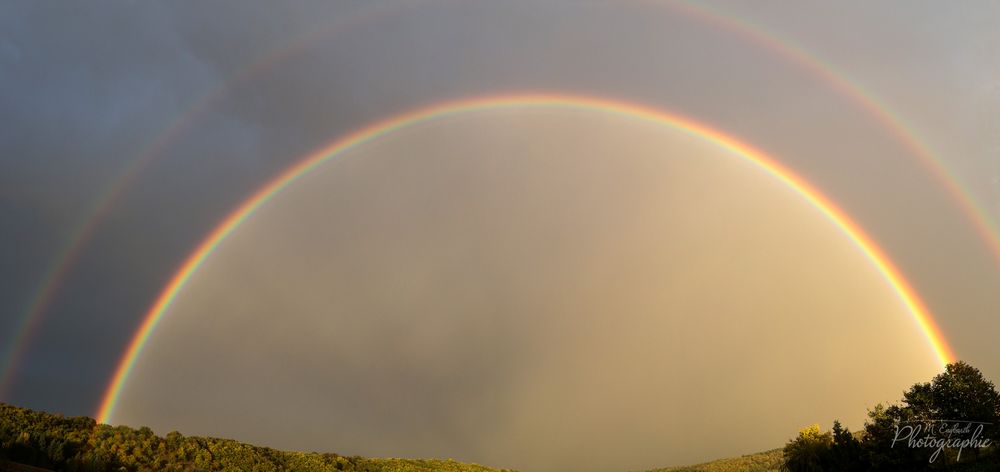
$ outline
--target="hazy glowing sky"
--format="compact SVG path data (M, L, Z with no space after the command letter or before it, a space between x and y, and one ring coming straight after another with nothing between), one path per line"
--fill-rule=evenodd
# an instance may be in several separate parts
M691 462L773 447L804 423L841 418L857 428L866 406L936 372L936 360L897 298L850 241L795 193L748 163L675 130L597 112L506 110L455 117L398 132L347 154L303 179L260 210L213 254L167 314L128 384L114 422L234 437L285 448L333 449L378 456L450 457L529 470L627 470Z
M580 462L613 470L682 463L780 446L803 425L840 418L857 428L867 405L897 399L905 386L928 377L935 365L908 315L859 253L809 206L761 172L687 136L594 113L510 113L464 116L414 128L363 147L307 177L261 211L221 247L183 293L140 361L114 420L126 423L348 454L442 455L534 470ZM225 0L193 3L102 0L87 3L5 0L0 12L0 367L16 357L16 370L0 401L72 415L92 415L143 315L185 258L225 216L299 157L373 122L445 101L502 94L558 92L622 100L691 117L768 153L825 192L881 246L925 300L958 356L1000 380L1000 267L940 183L868 110L832 85L828 73L857 86L908 127L952 173L994 227L1000 228L1000 7L996 1L693 2L700 15L669 1L529 0L295 0L277 8L263 0ZM93 218L103 197L118 195Z

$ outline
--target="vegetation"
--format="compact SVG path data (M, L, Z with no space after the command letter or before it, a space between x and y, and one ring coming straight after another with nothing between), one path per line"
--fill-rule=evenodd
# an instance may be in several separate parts
M420 472L433 471L460 472L491 472L497 469L445 460L378 459L332 454L288 452L245 444L232 440L202 437L186 437L174 431L161 438L145 427L139 429L99 424L87 417L66 417L16 407L0 403L0 471L6 461L56 470L88 472L95 471L177 471L251 471L255 472L286 471Z
M867 471L940 471L976 472L1000 470L1000 397L993 383L985 379L977 369L962 362L947 365L945 372L928 382L913 385L898 404L878 405L870 410L863 431L852 433L835 421L831 430L824 432L817 424L805 428L783 448L691 466L656 469L648 472L684 472ZM6 461L54 470L135 472L156 471L237 471L470 472L489 472L497 469L447 460L378 459L324 453L285 452L224 439L201 437L185 437L174 431L161 438L148 429L98 424L88 417L66 417L0 404L0 471ZM937 447L922 447L908 442L906 437L923 438L928 436L938 439L976 439L961 450L952 442L935 454ZM942 425L971 425L973 431L943 430Z
M778 472L783 462L782 448L769 451L732 458L723 459L701 464L689 466L661 468L647 472Z
M946 365L946 370L928 383L917 383L905 392L900 404L878 405L869 411L863 432L852 434L835 421L831 432L821 432L817 424L803 430L785 446L783 453L785 461L783 469L791 472L816 471L934 471L938 470L971 471L1000 470L1000 454L995 441L1000 438L1000 397L993 383L985 379L977 369L963 362Z

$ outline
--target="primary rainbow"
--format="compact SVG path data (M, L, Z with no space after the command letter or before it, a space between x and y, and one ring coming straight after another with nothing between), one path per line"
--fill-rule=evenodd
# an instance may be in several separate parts
M858 225L813 186L772 158L735 138L688 118L636 104L603 98L546 93L490 96L452 101L405 113L377 122L343 137L306 156L262 187L225 218L197 247L185 261L152 305L123 355L107 388L96 416L99 422L107 423L114 410L122 389L144 346L162 318L191 277L219 245L228 236L259 208L299 178L335 156L405 127L458 114L478 111L520 108L548 108L598 111L626 116L671 127L712 143L756 165L799 194L844 232L866 256L895 291L923 333L929 346L942 366L954 359L951 349L922 301L888 257Z

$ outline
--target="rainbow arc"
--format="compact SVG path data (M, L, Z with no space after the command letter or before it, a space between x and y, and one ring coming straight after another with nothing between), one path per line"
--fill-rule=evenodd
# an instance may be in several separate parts
M377 122L338 139L306 156L264 185L221 221L185 260L147 312L117 366L96 414L98 422L109 423L123 389L146 344L185 285L222 242L261 207L304 175L343 153L402 129L426 122L466 113L506 109L544 108L595 111L624 116L676 129L703 140L755 165L803 198L848 237L870 262L895 293L923 334L929 348L942 366L954 360L954 354L923 301L883 250L864 232L860 226L814 186L773 158L736 138L686 117L637 104L597 97L543 93L531 93L481 97L447 102L405 113Z

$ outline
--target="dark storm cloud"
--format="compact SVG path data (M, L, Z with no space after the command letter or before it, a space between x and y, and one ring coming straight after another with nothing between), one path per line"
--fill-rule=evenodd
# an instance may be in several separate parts
M186 51L165 13L158 5L127 2L100 2L90 5L28 2L4 2L0 9L0 120L0 195L5 209L0 244L4 249L4 264L0 265L3 344L8 344L45 272L101 192L184 102L214 81L215 72ZM41 380L34 389L30 385L14 397L27 403L80 413L89 410L87 395L44 402L42 392L69 391L91 391L99 369L87 363L71 366L64 357L25 365L26 377ZM51 349L38 352L68 354L63 348L83 333L92 345L107 347L116 344L122 328L106 325L107 332L78 332L74 337L47 338ZM88 320L99 316L96 312L80 311L70 318ZM89 279L101 279L102 271L90 272ZM77 371L81 378L68 379Z

